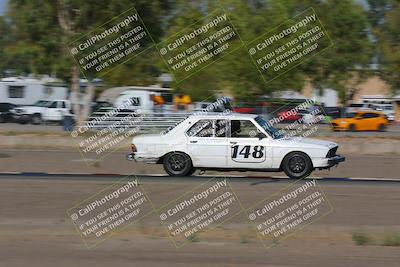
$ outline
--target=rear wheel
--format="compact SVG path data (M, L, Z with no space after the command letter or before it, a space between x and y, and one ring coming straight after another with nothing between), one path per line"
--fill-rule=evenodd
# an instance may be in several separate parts
M285 173L289 178L294 179L300 179L309 176L313 170L313 168L311 160L308 155L302 152L292 152L285 156L285 157L282 163L282 168Z
M349 131L353 132L357 131L356 126L353 124L351 124L348 129L349 129Z
M23 115L20 119L19 117L18 123L21 124L27 124L31 119L29 115Z
M180 152L171 152L164 157L163 166L164 166L164 170L171 176L188 176L192 174L193 174L194 170L191 159L187 154Z

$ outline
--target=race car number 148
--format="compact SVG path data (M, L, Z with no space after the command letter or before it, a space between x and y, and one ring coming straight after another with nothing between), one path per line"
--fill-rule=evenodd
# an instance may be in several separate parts
M232 152L231 156L233 161L240 162L263 162L265 159L265 148L266 147L257 145L255 146L245 145L243 146L237 145L230 147L232 148Z

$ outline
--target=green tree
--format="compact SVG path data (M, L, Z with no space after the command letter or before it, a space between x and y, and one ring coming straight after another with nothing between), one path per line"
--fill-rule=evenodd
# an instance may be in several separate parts
M380 61L380 74L383 79L391 85L392 93L395 94L400 88L400 48L399 44L400 40L400 19L399 15L400 9L400 1L398 0L383 1L386 2L385 8L382 8L384 13L380 12L379 23L376 23L374 29L374 34L378 41L378 53Z
M313 6L323 25L333 41L334 46L328 49L324 52L308 61L303 67L305 74L312 79L312 85L322 93L323 88L331 88L337 90L340 98L344 105L356 92L356 85L362 82L370 73L368 67L372 57L372 42L368 35L369 24L364 10L362 6L352 0L328 0L323 2L311 0L313 1L304 1L303 5L308 5Z

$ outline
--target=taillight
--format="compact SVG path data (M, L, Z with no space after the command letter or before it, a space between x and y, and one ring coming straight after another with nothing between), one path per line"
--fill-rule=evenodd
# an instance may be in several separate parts
M132 152L137 152L137 149L135 145L133 144L131 144L131 148Z

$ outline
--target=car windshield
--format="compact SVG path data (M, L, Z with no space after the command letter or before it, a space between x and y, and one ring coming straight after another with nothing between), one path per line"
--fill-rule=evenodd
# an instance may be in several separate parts
M353 118L358 114L356 113L346 113L345 116L345 118Z
M43 107L47 106L50 102L48 101L42 100L37 101L34 105L34 106Z
M270 136L274 139L279 139L283 138L283 136L278 130L273 127L266 121L261 117L259 116L255 118L255 120Z

